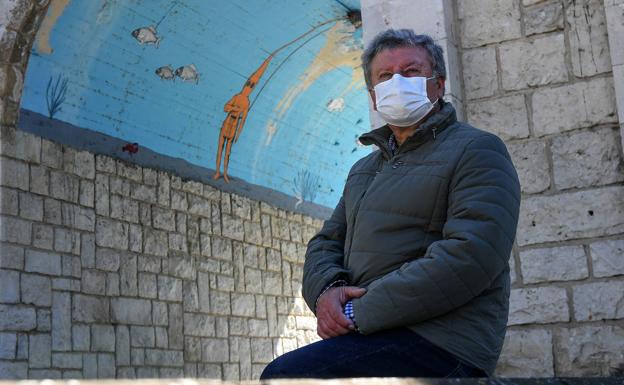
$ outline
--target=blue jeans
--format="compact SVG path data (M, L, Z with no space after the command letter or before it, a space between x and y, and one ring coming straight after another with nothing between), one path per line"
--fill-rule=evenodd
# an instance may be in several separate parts
M260 379L283 378L326 378L369 377L482 377L486 376L483 371L461 361L451 354L439 348L417 334L406 328L402 328L365 335L353 333L316 342L285 354L277 358L264 369Z

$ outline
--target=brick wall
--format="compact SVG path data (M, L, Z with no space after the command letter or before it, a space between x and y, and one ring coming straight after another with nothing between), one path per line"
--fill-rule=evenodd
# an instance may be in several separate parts
M506 141L520 177L523 194L520 222L512 258L512 288L508 335L497 373L506 376L536 376L621 375L624 368L624 187L624 168L604 5L602 0L565 1L514 0L464 0L457 2L462 48L463 75L468 121L478 127L494 132Z

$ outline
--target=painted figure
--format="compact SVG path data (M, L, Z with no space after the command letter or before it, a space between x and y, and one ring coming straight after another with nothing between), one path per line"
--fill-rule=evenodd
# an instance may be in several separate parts
M220 167L223 148L225 146L223 177L226 182L229 182L227 171L232 143L236 142L242 130L249 111L250 105L249 96L266 70L270 61L274 57L271 54L262 64L247 80L240 93L234 95L224 106L224 110L227 114L221 128L219 139L217 156L216 161L216 172L212 178L217 180L220 176Z

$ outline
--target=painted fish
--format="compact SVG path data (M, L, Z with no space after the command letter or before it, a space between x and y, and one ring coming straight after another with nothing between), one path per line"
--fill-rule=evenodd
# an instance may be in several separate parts
M184 66L180 67L175 71L175 75L179 77L185 81L193 81L197 84L199 81L200 74L198 73L197 69L194 64Z
M140 44L154 44L158 47L160 41L160 37L158 37L157 32L154 26L150 26L146 27L136 28L131 34Z
M166 80L171 80L175 78L175 74L173 69L170 65L166 65L158 68L155 70L155 74L158 75L161 79Z

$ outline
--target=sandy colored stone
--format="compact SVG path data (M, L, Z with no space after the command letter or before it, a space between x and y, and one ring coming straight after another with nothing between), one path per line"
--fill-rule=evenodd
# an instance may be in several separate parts
M596 282L575 286L573 287L572 292L575 319L579 321L589 321L615 319L620 319L624 318L624 280L617 280L605 282Z
M551 3L541 4L537 6L528 8L525 11L524 19L525 31L527 36L542 33L563 29L564 25L563 14L563 8L561 3L557 2Z
M606 17L605 18L604 0L586 0L582 1L566 0L566 21L570 28L568 35L570 43L570 54L574 75L580 77L586 77L601 73L607 72L611 70L611 60L609 52Z
M463 46L467 48L521 37L520 12L515 0L463 0L458 2L458 18L460 19L462 42Z
M592 259L593 271L594 277L606 277L624 274L624 242L623 238L618 240L608 240L595 242L590 244L590 252Z
M462 59L464 84L465 92L467 99L473 99L491 96L497 91L497 74L496 53L494 47L481 48L464 51Z
M509 316L508 325L533 324L539 324L569 321L567 298L566 292L564 288L552 287L540 287L538 288L529 288L515 289L511 290Z
M575 376L621 376L621 366L624 361L624 351L621 344L624 339L624 329L619 326L583 326L575 328L561 328L554 333L555 349L556 353L555 358L557 370L556 375L568 377Z
M533 329L531 330L508 330L506 334L502 352L495 372L495 376L520 378L525 377L552 377L554 374L552 340L552 331L540 329Z
M549 189L551 181L545 142L541 140L528 140L526 141L514 141L506 144L519 178L522 192L528 194L534 194Z

